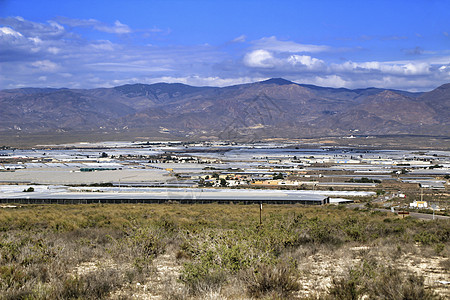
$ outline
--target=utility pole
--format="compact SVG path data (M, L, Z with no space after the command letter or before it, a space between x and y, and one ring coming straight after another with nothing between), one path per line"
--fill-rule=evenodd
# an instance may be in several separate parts
M262 202L260 202L260 226L262 226Z
M435 211L437 208L438 207L434 204L432 205L431 206L431 207L433 211L433 220L435 220Z

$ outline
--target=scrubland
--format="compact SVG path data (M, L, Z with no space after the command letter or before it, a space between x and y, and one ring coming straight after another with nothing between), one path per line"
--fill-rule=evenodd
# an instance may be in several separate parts
M100 205L33 205L0 209L0 299L444 299L450 296L449 286L445 282L450 280L449 242L450 222L446 220L424 221L407 218L401 219L390 213L348 209L342 206L310 207L295 205L264 205L261 226L259 219L259 205L186 205L172 204L138 205L120 204Z

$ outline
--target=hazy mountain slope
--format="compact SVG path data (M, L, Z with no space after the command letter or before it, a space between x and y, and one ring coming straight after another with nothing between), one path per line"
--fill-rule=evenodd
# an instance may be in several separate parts
M414 93L373 88L351 90L343 88L339 89L294 83L280 78L275 78L266 81L220 88L214 87L194 87L182 84L159 83L150 85L140 84L125 85L117 87L86 90L56 89L42 89L30 88L0 91L0 132L44 132L88 130L94 132L108 131L157 132L166 135L198 137L206 135L227 138L241 136L266 137L289 137L360 134L419 134L449 136L450 83L426 93Z
M430 107L435 111L437 116L437 120L443 123L448 125L450 122L450 84L445 84L429 92L422 94L417 100L426 104Z
M13 97L5 96L5 92L0 94L0 127L0 131L7 131L13 129L20 130L26 132L42 132L61 129L69 131L71 130L88 129L95 130L105 122L105 120L116 119L120 117L135 112L132 108L117 102L87 96L81 91L63 89L29 93L26 91L25 93L15 92Z

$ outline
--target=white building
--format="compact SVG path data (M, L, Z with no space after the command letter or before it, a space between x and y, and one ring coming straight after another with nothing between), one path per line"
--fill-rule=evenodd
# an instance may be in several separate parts
M410 207L413 208L427 208L428 206L427 202L425 201L415 201L411 203L410 202Z

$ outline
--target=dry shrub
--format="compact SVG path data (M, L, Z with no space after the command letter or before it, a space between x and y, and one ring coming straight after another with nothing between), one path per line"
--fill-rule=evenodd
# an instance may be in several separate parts
M261 264L254 268L245 271L243 277L247 290L249 296L259 298L265 296L269 296L275 298L287 298L294 292L300 290L300 285L298 281L298 273L291 267L284 264L272 265Z
M418 276L412 273L405 276L398 271L400 270L389 267L388 268L382 269L379 275L374 282L367 288L371 296L375 299L391 299L395 300L408 299L426 300L437 299L433 292L425 289L424 286L424 280L422 276Z
M448 259L443 260L440 262L440 266L445 270L449 272L450 272L450 259L446 258Z
M170 278L162 281L163 288L162 299L169 300L184 300L188 299L189 293L189 292L184 285L182 285L180 281L174 278Z
M177 251L175 255L175 258L178 260L185 260L190 259L193 257L190 254L181 249L182 250Z
M361 292L358 286L358 282L351 276L339 279L333 279L331 288L329 292L329 299L344 300L354 300L358 299Z
M32 291L28 290L10 290L1 295L0 299L5 300L27 299L34 299L30 296L32 296Z
M85 275L73 277L69 276L64 280L60 289L54 291L54 298L61 299L102 299L109 295L110 292L116 289L124 284L124 280L119 271L114 269L103 269L98 271L89 273Z
M376 261L372 259L370 260L363 260L360 266L350 269L348 273L343 277L333 279L331 288L329 290L329 294L328 299L340 299L344 300L351 299L359 299L364 296L370 299L385 299L400 300L404 299L417 300L423 300L440 299L431 291L424 288L424 278L411 273L404 273L397 269L390 266L385 267L381 265Z
M450 222L444 220L424 222L407 218L401 219L388 218L384 215L363 210L357 211L331 207L265 206L263 213L264 225L259 227L259 206L225 205L123 205L44 205L27 206L19 210L1 212L0 219L0 299L68 299L72 298L91 299L110 297L111 292L126 286L132 290L133 282L155 281L153 260L163 252L175 255L178 265L184 264L180 280L165 283L163 299L214 298L229 294L231 299L242 298L241 290L247 290L249 297L293 298L299 287L296 269L282 263L292 258L305 262L314 254L331 253L341 255L338 251L347 246L368 246L378 249L372 255L403 261L404 253L413 258L416 253L426 258L437 254L444 258L450 257ZM335 279L329 292L332 299L350 299L366 295L375 299L386 298L397 299L394 290L406 299L433 299L432 295L423 287L423 278L366 262L367 266L357 266L342 278ZM75 271L84 262L107 262L107 266L98 266L85 275ZM367 253L347 253L349 258L368 260ZM440 265L446 270L450 269L450 263L448 259ZM309 269L303 262L302 274ZM120 266L116 271L110 266ZM328 296L320 294L321 299Z

